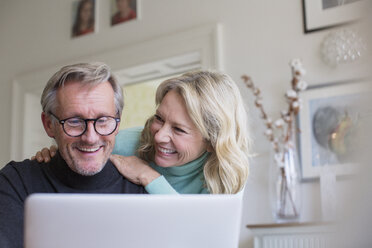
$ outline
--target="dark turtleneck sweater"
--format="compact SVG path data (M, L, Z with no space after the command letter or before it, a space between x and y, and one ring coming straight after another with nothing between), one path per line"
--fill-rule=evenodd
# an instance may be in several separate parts
M25 160L21 162L9 162L0 172L0 247L5 248L13 248L23 247L23 219L24 203L27 196L33 193L128 193L141 194L146 193L143 187L130 182L119 173L114 165L108 160L102 171L92 176L83 176L72 171L58 153L49 163L39 163L35 161Z

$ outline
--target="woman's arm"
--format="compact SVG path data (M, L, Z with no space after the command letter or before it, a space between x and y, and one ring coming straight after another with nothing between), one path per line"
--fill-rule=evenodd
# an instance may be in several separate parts
M164 177L155 170L149 166L146 162L134 156L128 156L128 157L117 155L111 155L110 159L114 164L122 175L132 182L144 186L147 192L151 194L178 194Z
M165 177L161 175L161 176L155 179L146 186L145 187L146 191L150 194L179 194L170 184L165 178Z
M156 178L160 177L160 174L149 166L146 162L135 156L127 156L127 157L119 155L112 154L110 158L121 174L127 178L127 179L136 184L140 184L141 185L146 186Z

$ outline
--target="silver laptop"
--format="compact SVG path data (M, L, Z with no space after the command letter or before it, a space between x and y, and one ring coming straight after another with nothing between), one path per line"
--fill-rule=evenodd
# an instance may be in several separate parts
M238 247L242 201L242 195L147 195L101 194L34 194L27 198L25 208L25 248L81 248L85 247L94 248L114 248L118 247L133 248L157 247L162 248L204 247L223 248Z

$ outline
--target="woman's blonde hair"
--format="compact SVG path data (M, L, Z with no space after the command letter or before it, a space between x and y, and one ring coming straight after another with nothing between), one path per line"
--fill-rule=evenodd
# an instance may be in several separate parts
M212 148L204 167L205 182L209 192L215 194L229 194L239 192L245 185L248 175L249 170L248 153L248 144L249 142L247 124L247 117L242 99L238 88L231 78L227 75L222 73L209 71L196 71L183 74L181 76L169 79L160 84L156 93L156 104L158 107L163 98L169 91L174 90L182 96L186 105L190 117L208 144ZM150 126L153 120L152 116L146 123L142 132L139 151L139 156L143 159L149 161L153 161L155 152L153 138L150 132Z

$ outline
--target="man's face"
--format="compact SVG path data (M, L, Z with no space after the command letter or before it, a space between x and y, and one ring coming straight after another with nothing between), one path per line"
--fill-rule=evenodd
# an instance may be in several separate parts
M72 170L82 175L93 175L101 171L108 159L113 149L118 128L111 135L105 136L100 135L95 131L93 122L89 121L87 125L87 129L84 134L79 137L69 137L63 130L62 125L52 119L53 117L47 116L43 113L43 124L49 136L54 137L58 145L60 154ZM96 86L85 86L77 82L67 82L64 87L60 88L57 92L57 99L58 105L55 115L61 120L72 117L79 117L85 119L93 119L105 116L116 117L116 111L114 101L114 92L109 82L102 83Z

